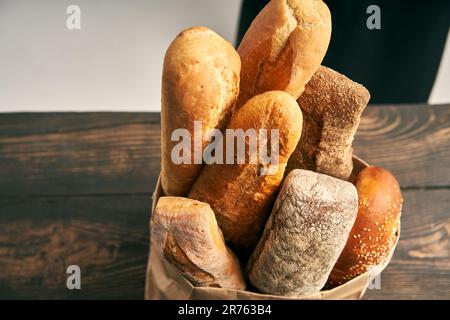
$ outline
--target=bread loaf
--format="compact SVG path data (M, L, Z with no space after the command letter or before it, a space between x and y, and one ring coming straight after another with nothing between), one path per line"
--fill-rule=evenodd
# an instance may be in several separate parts
M323 59L327 50L331 35L331 15L325 3L320 0L271 0L254 20L240 43L238 50L242 63L240 93L237 105L238 108L255 95L272 90L281 90L291 94L294 98L298 98L304 89L305 85L316 71Z
M329 275L345 244L357 213L358 199L355 187L349 183L326 175L304 170L293 170L286 178L284 182L264 231L263 235L249 261L247 267L248 277L253 286L265 293L287 296L294 296L318 293L326 282Z
M229 241L244 255L251 252L258 240L271 209L275 195L281 183L288 158L294 149L300 137L302 122L301 110L293 97L281 91L263 93L250 99L241 109L237 110L226 129L234 131L241 129L245 131L253 129L257 132L261 132L261 129L267 129L269 138L272 129L278 130L279 140L279 150L278 165L267 168L260 163L250 163L249 159L256 155L254 151L251 155L247 140L245 151L245 163L239 164L237 160L237 153L234 154L234 164L213 164L205 166L195 183L189 195L190 198L196 199L210 204L215 214L220 227L224 234L225 238ZM257 138L259 147L272 144ZM225 144L228 145L235 140L234 136L229 139L225 135ZM269 174L260 174L263 168L273 171Z
M348 239L346 245L333 269L328 281L328 286L333 287L344 283L367 271L373 266L379 265L384 262L391 252L398 236L398 232L400 227L400 218L402 206L402 197L399 185L394 176L388 171L382 168L376 167L368 167L361 171L356 178L355 184L358 192L359 202L359 208L357 217Z
M232 45L211 30L201 27L194 27L181 32L172 43L167 51L164 62L162 84L161 127L161 182L165 195L178 196L183 196L187 195L202 167L202 159L194 158L195 151L199 151L197 145L203 150L209 141L206 137L210 134L212 129L222 129L228 122L233 112L239 89L240 58ZM174 163L172 159L172 152L179 141L172 141L171 136L175 129L187 129L190 135L194 138L194 121L200 121L202 127L197 134L198 141L191 140L192 156L188 157L191 163L184 162L180 164Z
M208 287L216 287L245 290L245 284L238 260L224 242L223 236L218 226L213 212L208 204L186 198L176 197L160 197L153 213L151 231L152 243L162 257L177 267L186 278L195 286Z
M305 91L298 100L304 116L304 125L301 139L295 151L289 160L287 173L294 169L306 169L329 175L346 180L350 177L353 168L352 155L352 144L355 133L359 125L361 115L370 98L369 92L361 85L331 69L321 66L306 86Z

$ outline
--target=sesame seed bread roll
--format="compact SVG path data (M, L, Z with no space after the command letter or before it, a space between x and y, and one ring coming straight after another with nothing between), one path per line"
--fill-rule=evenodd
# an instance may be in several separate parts
M329 44L331 35L331 16L328 8L322 0L271 0L263 9L253 21L240 43L238 50L242 63L240 93L237 104L238 108L255 95L272 90L281 90L290 94L297 99L303 91L305 86L322 62Z
M202 161L194 158L194 141L192 141L192 149L191 164L185 163L177 164L172 161L171 154L178 141L171 141L171 136L175 129L187 129L194 138L194 121L200 121L202 125L199 144L202 152L209 141L204 137L214 129L222 129L228 122L233 112L239 89L240 58L231 44L209 29L202 27L194 27L181 32L171 44L167 51L164 61L162 83L161 128L161 183L165 195L174 196L183 196L187 195L202 167Z
M348 239L346 245L333 269L328 281L328 287L334 287L342 284L368 271L371 267L383 263L390 253L396 242L400 225L400 219L403 199L399 185L394 176L388 171L379 167L368 167L361 171L356 178L355 183L359 199L359 208L357 217Z
M287 161L300 138L302 123L302 115L297 103L293 97L283 91L275 91L265 93L254 97L235 113L227 127L229 129L246 131L253 128L258 134L261 129L267 129L269 138L271 129L278 129L279 150L278 165L271 167L274 171L267 174L261 174L261 169L266 167L259 163L250 163L249 159L255 154L250 154L248 143L245 147L245 163L241 164L237 163L237 153L234 151L234 164L213 164L205 166L195 183L189 195L190 198L209 203L216 215L217 220L226 240L230 242L237 250L237 254L248 255L255 246L270 213L276 193L282 181ZM272 142L260 141L258 136L256 136L257 143L270 147ZM225 137L226 145L232 142Z
M177 267L182 274L195 286L206 287L215 287L244 290L245 284L239 262L230 249L226 247L222 233L218 226L213 212L208 204L194 200L178 197L160 197L152 217L151 234L153 247L157 250L159 255Z
M247 265L248 278L255 287L264 293L295 297L296 296L312 294L319 292L325 284L332 269L346 243L348 236L356 217L358 207L358 199L356 189L351 183L328 176L310 171L297 169L293 171L286 177L262 236Z

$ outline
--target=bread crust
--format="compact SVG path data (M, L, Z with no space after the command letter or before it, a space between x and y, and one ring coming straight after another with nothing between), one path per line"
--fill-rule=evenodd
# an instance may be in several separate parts
M370 94L365 87L351 80L345 76L329 68L321 66L306 86L305 90L298 100L304 116L304 125L301 139L289 161L286 174L295 169L305 169L327 174L345 180L349 178L353 169L352 157L353 153L352 145L355 133L359 125L361 116L370 98Z
M171 141L171 134L175 129L186 128L194 138L194 121L202 121L202 136L206 135L213 129L222 129L228 122L233 112L239 90L240 58L231 44L209 29L202 27L193 27L180 33L168 48L164 61L162 83L161 118L161 182L165 195L180 196L187 195L195 179L201 170L203 164L195 164L192 151L191 164L175 164L171 159L171 152L178 141ZM209 141L201 138L202 151Z
M245 283L238 259L225 244L223 236L218 226L213 212L208 204L199 201L178 197L160 197L152 216L151 233L152 243L160 255L178 268L183 275L195 286L208 287L216 287L245 290Z
M328 8L322 0L271 0L253 21L243 38L238 50L242 63L240 93L237 105L239 109L247 100L256 95L271 90L281 90L290 94L297 99L303 91L305 85L316 71L325 56L331 37L331 16Z
M248 161L244 164L215 164L205 166L195 183L189 195L190 198L196 199L210 204L215 213L226 240L231 242L242 255L249 254L256 244L270 212L277 191L282 180L287 161L300 138L302 122L302 115L297 103L290 95L281 91L276 91L265 93L254 97L247 102L241 109L237 110L226 129L253 129L257 131L261 129L279 129L279 163L278 168L274 174L266 175L259 175L261 168L259 164L252 164ZM246 148L246 159L249 159L249 148Z
M328 280L328 286L333 287L340 285L366 272L373 266L379 265L384 262L391 252L396 242L400 225L400 219L403 200L399 184L393 175L385 169L378 167L368 167L361 171L356 178L355 183L358 193L358 214L354 225L351 231L345 247L332 271Z
M294 170L286 177L269 219L265 227L263 235L251 257L247 266L248 277L251 283L263 293L267 293L286 296L296 296L318 293L325 284L329 275L345 244L357 213L357 195L355 187L349 183L326 175L304 170Z

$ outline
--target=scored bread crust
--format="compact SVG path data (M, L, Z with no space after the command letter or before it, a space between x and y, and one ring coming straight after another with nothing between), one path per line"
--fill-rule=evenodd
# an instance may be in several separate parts
M343 75L327 67L321 66L306 86L304 92L297 101L303 113L304 121L302 136L296 149L289 160L286 174L295 169L305 169L327 174L345 180L349 178L353 169L352 157L353 153L352 145L355 133L359 125L361 116L370 98L370 94L366 88Z
M191 164L174 164L171 158L171 152L178 141L171 141L171 135L175 129L187 129L191 135L192 151L193 151L194 127L194 121L202 121L201 143L202 151L208 142L207 135L214 129L222 129L228 122L233 112L239 90L240 58L233 46L214 32L204 27L193 27L180 33L169 47L165 56L162 81L161 106L161 181L165 195L182 196L187 195L195 179L201 170L202 164L194 164L194 152L192 152Z
M216 287L245 290L245 283L238 259L225 244L223 236L218 226L213 212L208 204L199 201L178 197L160 197L152 215L151 234L153 247L158 251L159 255L177 267L181 272L194 286L209 287Z
M285 92L279 91L274 91L255 96L236 112L226 129L243 129L241 130L254 129L258 133L260 129L267 129L269 138L271 129L279 129L279 164L276 172L265 176L259 174L261 167L258 163L254 164L249 163L249 148L247 144L245 152L246 158L245 164L237 164L236 151L234 155L234 164L213 164L205 166L194 184L189 196L190 197L210 204L215 213L226 240L231 242L241 255L249 254L256 244L270 212L276 192L280 186L288 159L300 138L302 123L301 111L295 99Z
M237 104L237 109L249 99L255 95L272 90L281 90L290 94L297 99L303 91L305 85L316 71L325 56L331 37L331 14L325 3L320 0L271 0L253 21L243 38L238 50L242 62L240 92Z

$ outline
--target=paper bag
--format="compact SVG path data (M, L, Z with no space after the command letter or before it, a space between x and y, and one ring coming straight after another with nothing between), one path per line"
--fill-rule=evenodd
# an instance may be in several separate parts
M307 295L295 297L287 297L264 294L254 292L219 288L195 287L171 264L157 254L156 250L150 249L149 258L147 268L145 292L145 299L152 300L218 300L293 300L322 299L361 299L373 279L382 272L389 263L391 259L398 241L400 230L399 228L398 236L390 254L382 264L372 268L367 272L338 287L311 295ZM357 157L353 157L354 167L351 180L364 168L369 165ZM153 195L152 210L153 211L159 198L162 194L159 178Z

